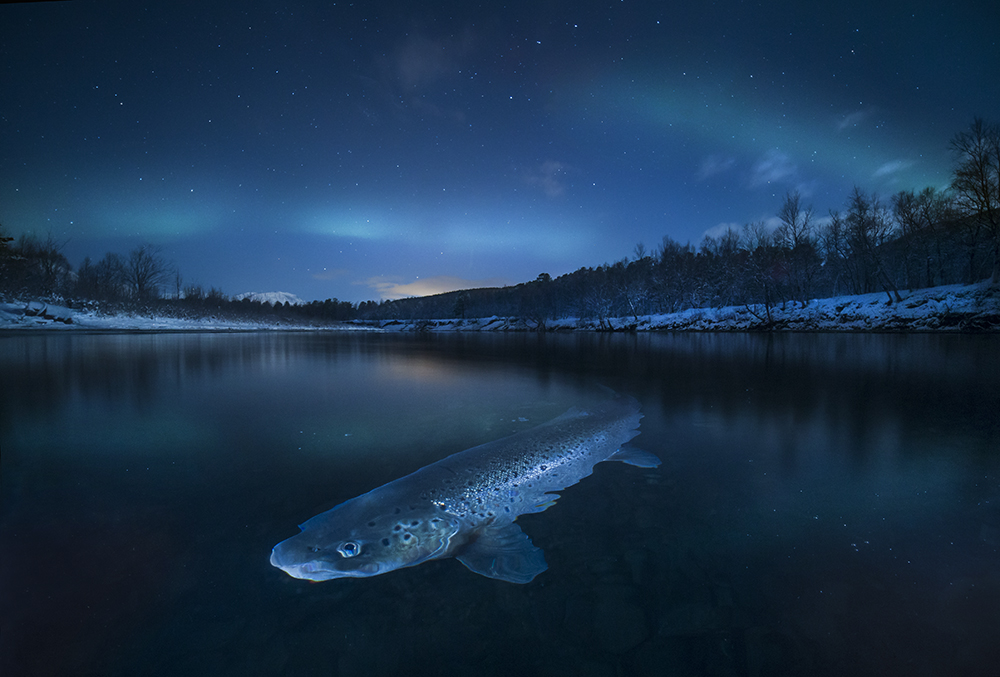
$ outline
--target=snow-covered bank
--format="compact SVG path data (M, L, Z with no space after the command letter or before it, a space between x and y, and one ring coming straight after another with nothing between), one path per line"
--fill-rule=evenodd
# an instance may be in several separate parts
M763 306L692 309L677 313L623 318L564 318L545 321L547 331L770 331L907 331L1000 332L1000 289L985 283L971 285L956 285L901 292L902 303L890 303L885 293L837 297L810 301L806 306L791 302L771 308L769 322ZM29 303L0 303L0 329L31 329L113 331L261 331L374 330L403 332L426 331L535 331L538 327L536 321L513 317L494 317L474 319L357 321L340 325L315 326L273 322L244 322L211 318L187 319L138 315L105 315L33 301Z
M563 318L545 322L545 329L549 331L587 330L642 331L935 331L1000 332L1000 290L984 282L973 285L953 285L901 292L902 303L890 303L885 292L814 300L804 306L791 302L771 308L769 322L764 305L692 309L676 313L623 318L607 318L602 322L593 318ZM531 331L537 329L537 323L519 318L490 317L479 319L384 321L376 324L380 329L391 331Z
M72 309L36 301L28 303L0 303L0 329L37 329L71 331L75 330L104 331L139 331L158 332L181 331L310 331L336 329L357 330L373 329L357 325L318 326L280 322L256 322L214 318L178 318L163 316L131 314L102 315L92 311Z

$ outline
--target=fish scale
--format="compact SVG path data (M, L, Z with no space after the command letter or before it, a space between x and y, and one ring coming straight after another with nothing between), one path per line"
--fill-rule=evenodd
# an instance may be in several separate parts
M641 467L657 467L661 461L652 454L624 445L639 434L640 405L633 397L617 396L588 410L573 409L540 426L459 452L309 519L300 526L301 533L274 546L270 563L293 576L311 580L372 576L434 559L454 557L476 573L502 580L525 584L547 568L543 554L514 522L519 515L544 511L554 504L560 491L591 474L596 463L612 459Z

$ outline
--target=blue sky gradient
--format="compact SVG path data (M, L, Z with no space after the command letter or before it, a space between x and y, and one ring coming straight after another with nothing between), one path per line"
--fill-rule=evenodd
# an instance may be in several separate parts
M639 241L652 250L666 236L697 245L706 233L773 217L787 191L799 190L820 216L843 206L853 185L887 196L899 190L948 185L952 163L947 141L977 116L997 121L1000 9L995 2L903 3L715 2L680 6L658 2L377 3L176 2L147 7L134 2L79 1L0 5L3 93L0 102L0 222L8 233L54 234L73 264L146 243L158 245L189 282L231 293L286 290L306 299L365 300L526 281L545 271L553 276L630 256Z

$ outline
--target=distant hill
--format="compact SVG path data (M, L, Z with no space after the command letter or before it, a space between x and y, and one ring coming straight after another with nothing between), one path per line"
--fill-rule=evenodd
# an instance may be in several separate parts
M292 293L284 292L248 292L233 296L234 300L238 300L248 299L264 303L270 303L274 305L281 303L285 303L295 305L304 305L304 301Z

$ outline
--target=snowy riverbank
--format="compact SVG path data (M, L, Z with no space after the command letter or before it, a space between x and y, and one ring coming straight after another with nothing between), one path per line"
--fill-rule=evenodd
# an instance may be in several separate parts
M789 303L771 308L769 323L763 306L692 309L677 313L623 318L564 318L546 321L547 331L631 331L870 331L874 332L899 331L1000 332L1000 289L985 282L973 285L956 285L901 292L904 301L891 303L885 292L814 300L807 304ZM104 315L34 301L30 303L0 303L0 329L26 329L112 331L261 331L374 330L404 332L427 331L535 331L536 322L512 317L439 320L389 320L318 327L283 323L243 322L210 318L186 319L139 315Z
M0 303L0 329L73 331L78 330L101 332L145 331L149 332L194 331L210 332L215 331L311 331L335 329L371 330L373 328L354 325L334 326L314 326L280 322L237 321L212 317L202 318L177 318L165 316L137 314L122 314L106 315L87 310L73 309L37 301L26 303Z
M605 319L603 323L594 318L564 318L545 322L547 331L589 330L638 331L862 331L939 331L1000 332L1000 289L985 282L973 285L953 285L901 292L902 303L890 303L886 293L877 293L812 300L805 306L791 302L771 308L769 323L764 305L691 309L676 313ZM374 325L386 331L528 331L537 329L536 323L519 318L490 317L480 319L383 321Z

